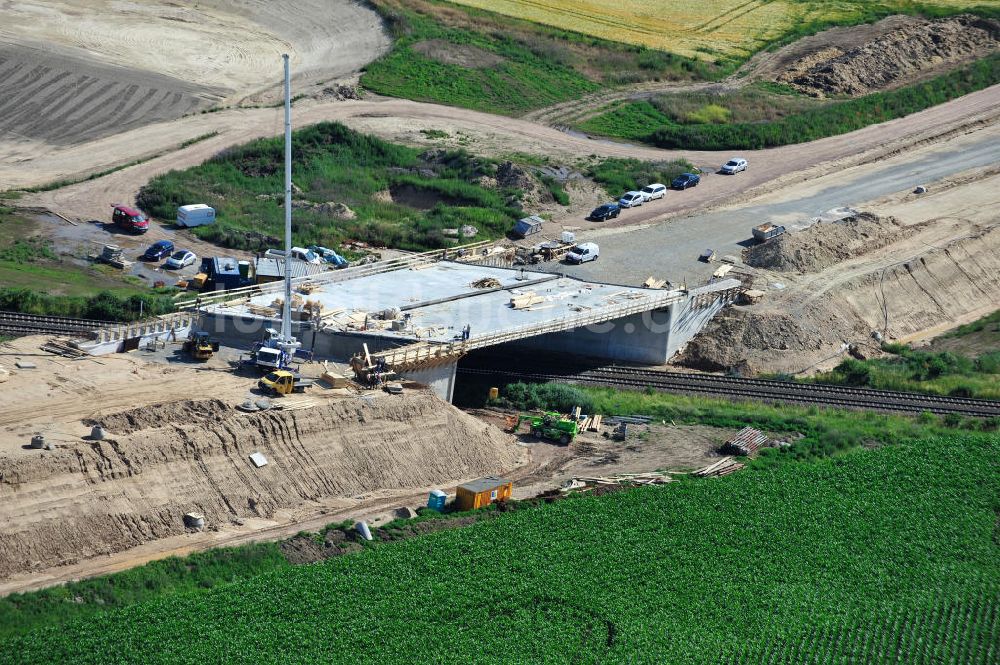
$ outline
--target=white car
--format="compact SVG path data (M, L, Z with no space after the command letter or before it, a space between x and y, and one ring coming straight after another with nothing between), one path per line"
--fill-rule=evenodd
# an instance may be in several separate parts
M643 188L641 191L645 201L649 201L664 198L667 188L664 184L658 183L653 183Z
M178 250L168 258L164 264L166 268L179 269L193 264L198 259L194 252L187 250Z
M646 200L643 194L638 191L628 191L619 199L619 206L622 208L629 208L639 206Z
M566 256L566 261L570 263L580 264L584 262L597 260L599 253L599 246L595 243L582 243L573 247Z
M748 163L746 159L737 157L732 158L720 168L720 172L727 174L735 174L741 171L745 171L747 169Z

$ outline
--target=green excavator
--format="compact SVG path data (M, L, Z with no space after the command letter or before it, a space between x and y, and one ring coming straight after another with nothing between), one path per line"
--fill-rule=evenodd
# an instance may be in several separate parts
M527 414L522 414L516 418L510 416L508 431L516 433L524 422L528 422L530 426L530 432L533 436L558 442L563 445L567 445L572 442L579 431L578 424L575 420L566 418L557 413L549 412L541 415Z

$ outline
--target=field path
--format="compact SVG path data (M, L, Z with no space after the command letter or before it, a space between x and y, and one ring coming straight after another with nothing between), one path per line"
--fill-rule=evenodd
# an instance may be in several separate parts
M282 133L282 109L242 109L187 117L175 121L156 124L83 145L57 149L33 159L29 166L0 162L0 182L29 186L97 171L175 148L185 140L216 131L216 136L100 178L46 192L26 195L18 202L25 206L46 208L75 219L104 219L110 202L133 200L140 187L158 174L197 165L227 147ZM909 146L934 141L968 129L996 122L1000 115L1000 86L994 86L919 113L843 135L805 144L743 153L750 161L750 170L735 177L710 176L711 181L653 208L639 208L612 224L638 224L708 205L728 203L829 172L833 168L869 161L904 150ZM293 109L295 127L332 119L393 140L430 145L419 130L438 129L470 139L464 146L474 152L501 155L517 151L570 160L592 154L653 160L686 158L699 167L713 170L730 156L729 152L675 151L586 139L525 120L504 118L465 109L396 99L378 99L361 101L308 101Z

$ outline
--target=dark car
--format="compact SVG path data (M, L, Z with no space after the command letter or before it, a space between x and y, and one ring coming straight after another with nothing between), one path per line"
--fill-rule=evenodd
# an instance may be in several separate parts
M150 246L144 253L142 258L149 261L157 261L171 254L174 250L174 245L172 242L165 240L161 240Z
M672 181L671 186L675 189L683 190L689 187L697 186L700 181L700 175L689 173L683 173Z
M588 218L595 221L604 221L618 217L620 213L620 208L618 204L613 202L611 203L603 204L591 212Z

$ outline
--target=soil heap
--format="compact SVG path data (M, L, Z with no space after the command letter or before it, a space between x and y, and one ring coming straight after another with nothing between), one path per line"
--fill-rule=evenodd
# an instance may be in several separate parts
M831 223L817 223L801 231L785 233L762 244L744 250L744 262L749 266L782 272L816 272L846 260L880 248L898 240L903 236L913 233L917 226L904 226L892 217L883 218L866 212Z
M996 50L1000 41L1000 21L968 15L962 15L933 21L915 21L847 50L835 45L813 52L790 64L785 72L775 77L778 82L785 83L811 96L820 97L835 95L859 96L904 84L925 73L932 73L988 54Z
M184 514L201 513L209 530L244 518L287 519L289 509L308 510L311 502L383 491L414 490L510 471L521 463L523 453L508 435L442 402L429 392L411 391L401 396L326 401L310 409L241 413L219 400L190 401L151 406L100 418L106 433L105 440L71 442L35 455L0 457L0 578L121 551L155 539L185 533ZM258 469L248 458L253 452L263 453L269 462Z

